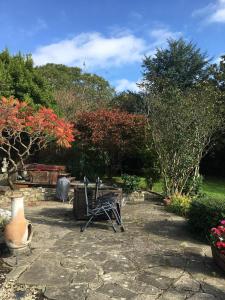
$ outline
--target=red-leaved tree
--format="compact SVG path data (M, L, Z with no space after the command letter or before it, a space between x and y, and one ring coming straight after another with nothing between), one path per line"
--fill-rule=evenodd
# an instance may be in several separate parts
M0 148L9 162L8 171L8 177L11 188L13 188L13 184L11 179L12 175L16 173L19 168L23 168L26 159L36 151L43 149L51 142L55 142L60 146L67 148L69 148L74 139L73 132L73 125L60 118L54 113L52 109L42 107L37 110L25 102L20 101L11 97L8 99L3 97L0 101Z
M84 149L94 147L102 156L106 155L106 162L108 159L109 175L111 175L112 170L116 165L120 164L122 158L125 153L128 154L135 151L136 149L145 143L146 121L145 117L141 115L132 114L118 110L112 110L100 109L100 110L89 112L84 112L77 114L76 119L75 127L79 132L79 140L83 150Z

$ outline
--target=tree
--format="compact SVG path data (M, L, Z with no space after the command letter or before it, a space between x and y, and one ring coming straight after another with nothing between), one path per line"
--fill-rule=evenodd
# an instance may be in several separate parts
M19 168L24 168L24 163L28 157L36 151L40 150L46 147L49 143L54 142L58 145L67 148L71 147L71 142L74 140L73 135L73 126L62 119L58 118L52 109L41 107L37 110L36 110L25 102L21 102L11 96L9 99L3 97L0 102L0 148L1 150L8 160L9 164L8 173L9 184L13 189L12 175L16 173Z
M94 153L93 159L103 159L104 164L107 168L107 172L109 176L119 170L121 171L121 163L123 155L128 155L135 151L139 147L141 147L145 142L146 126L146 120L144 116L140 115L131 114L117 110L103 110L102 109L92 112L83 112L77 115L75 124L75 128L79 131L79 135L78 146L83 155L91 154L90 152Z
M119 110L130 112L128 113L141 114L145 114L146 110L146 103L145 99L141 93L137 93L129 91L125 92L123 92L117 95L113 98L111 102L111 106L114 108L121 109Z
M211 81L223 92L225 92L225 55L222 55L219 64L213 64L211 67L211 72L212 76L211 77ZM225 94L222 95L225 97Z
M149 116L155 148L159 158L164 185L166 195L171 195L175 193L190 193L193 186L192 184L187 191L186 186L189 179L193 177L193 184L199 175L199 166L201 159L207 151L214 136L221 125L222 121L219 107L217 102L218 98L218 92L214 87L207 84L202 84L197 87L183 91L177 88L171 87L168 91L168 88L156 94L150 99Z
M64 115L66 119L73 121L76 112L80 110L85 111L95 110L101 107L103 108L108 106L109 102L114 95L114 91L107 81L103 78L94 74L87 73L83 73L81 69L76 67L69 67L64 65L52 64L47 64L37 68L39 74L45 78L49 83L54 93L54 97L57 103L60 112Z
M0 97L4 96L9 98L12 94L16 98L30 101L36 104L39 104L54 108L55 104L51 90L49 85L45 78L41 76L36 70L33 65L33 61L31 55L23 55L19 53L13 56L11 56L7 49L0 53Z
M189 88L195 84L207 78L208 74L207 65L208 67L208 61L205 54L191 42L186 42L182 39L175 40L171 38L168 42L168 48L164 49L157 49L155 56L149 56L145 58L143 62L145 86L147 87L148 91L156 88L156 90L162 90L165 85L177 87L183 90Z
M215 145L204 158L201 163L201 170L205 175L216 176L225 176L225 163L224 159L225 153L225 132L224 125L221 129L221 134L217 140ZM225 120L225 55L223 55L220 60L219 64L214 64L210 66L210 82L214 84L216 88L220 91L219 96L218 103L219 101L222 107L223 120Z

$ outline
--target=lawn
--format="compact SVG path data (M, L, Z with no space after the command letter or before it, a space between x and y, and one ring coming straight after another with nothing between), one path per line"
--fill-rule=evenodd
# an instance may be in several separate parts
M219 199L224 199L225 202L225 178L205 178L203 182L203 193L207 194L209 197ZM159 182L154 183L152 191L158 193L162 193L162 181L157 181ZM147 189L147 185L146 180L144 177L140 177L140 181L139 188L142 189ZM121 177L113 177L112 183L119 185L122 185L122 181Z
M205 178L203 182L203 192L209 196L210 197L218 199L224 199L225 201L225 178L221 179L222 178ZM163 192L162 191L162 182L160 181L158 182L156 182L153 186L153 191L159 193Z

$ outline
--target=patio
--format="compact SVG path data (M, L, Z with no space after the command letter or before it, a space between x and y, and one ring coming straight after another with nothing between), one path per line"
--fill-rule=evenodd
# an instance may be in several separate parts
M81 300L134 299L138 300L159 299L225 299L225 283L224 274L213 264L210 247L192 238L188 232L186 221L182 218L166 212L157 199L153 199L140 204L127 204L123 209L123 218L127 231L114 233L111 227L101 223L97 223L89 228L84 233L80 233L80 222L74 221L72 213L72 205L55 202L39 202L37 206L26 207L26 217L32 221L35 229L32 244L33 253L28 256L24 255L20 257L18 264L8 275L0 293L0 298L4 300L23 299L45 299L68 300L77 299ZM11 265L15 264L15 258L4 258L5 262ZM21 292L19 297L15 292L18 286ZM39 289L43 292L42 296L37 296ZM27 291L32 289L36 291L29 294Z

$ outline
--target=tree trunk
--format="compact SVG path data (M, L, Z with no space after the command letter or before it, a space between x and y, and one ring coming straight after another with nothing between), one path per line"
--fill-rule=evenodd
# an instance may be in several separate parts
M13 182L13 175L17 174L16 173L16 170L14 169L12 169L8 171L8 178L7 178L9 186L10 186L11 190L15 190L15 186Z

